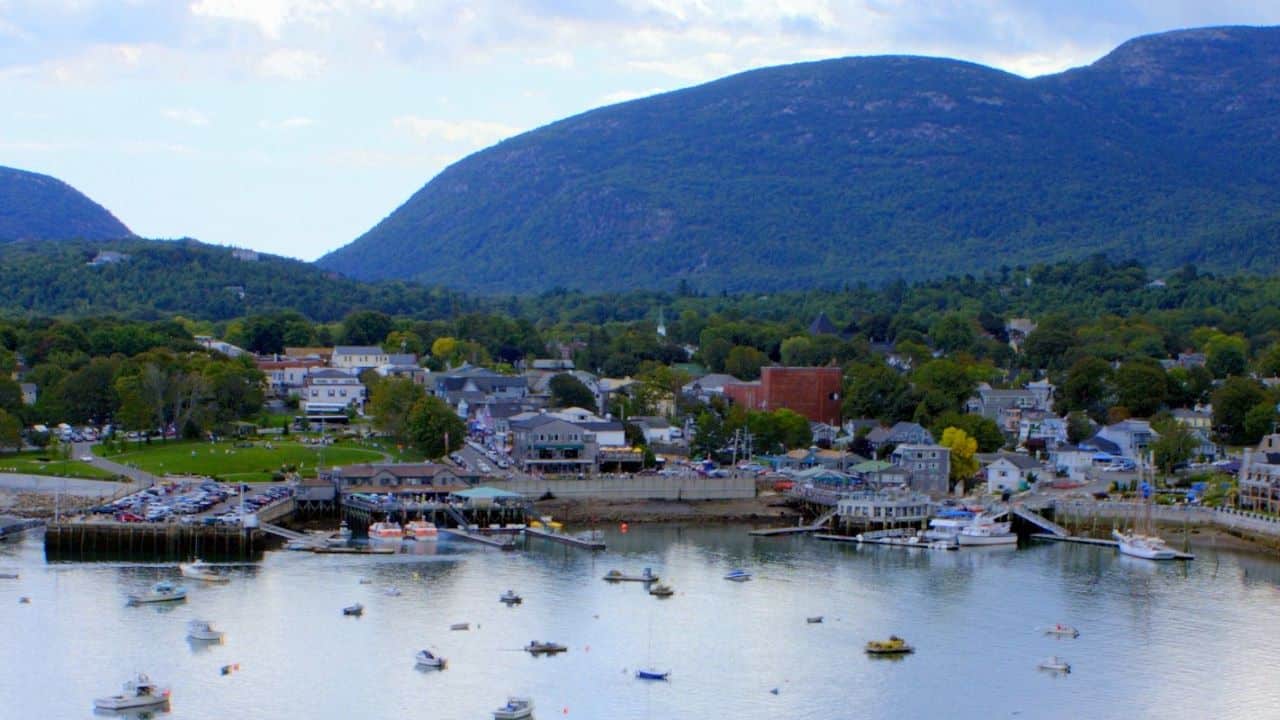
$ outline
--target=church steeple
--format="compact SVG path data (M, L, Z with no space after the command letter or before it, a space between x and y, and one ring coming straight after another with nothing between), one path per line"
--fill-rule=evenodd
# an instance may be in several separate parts
M665 338L667 335L667 329L665 325L664 313L662 308L660 308L657 329L658 336Z

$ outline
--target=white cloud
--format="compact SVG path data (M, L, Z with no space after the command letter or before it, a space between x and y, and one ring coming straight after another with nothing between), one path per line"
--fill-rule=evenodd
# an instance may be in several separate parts
M529 61L534 65L554 67L560 69L568 69L573 67L575 63L575 59L572 53L565 51L559 51L533 58Z
M183 144L157 140L136 140L120 143L119 150L128 154L175 154L188 155L196 152L195 148Z
M409 133L421 139L442 141L474 147L484 147L521 132L517 128L494 122L474 120L451 121L407 115L395 117L392 121L393 126Z
M209 124L208 118L202 112L189 108L169 108L162 111L163 116L170 120L195 127L205 126Z
M326 63L323 57L313 52L296 49L280 49L267 54L259 63L257 68L262 75L267 77L294 80L309 78L318 75L323 69Z
M258 123L259 127L265 129L274 129L287 130L305 128L315 124L314 119L306 116L293 116L278 120L263 120Z
M293 14L305 8L306 3L295 0L198 0L190 5L189 9L193 15L225 20L239 21L253 25L265 36L274 39L279 37L281 29Z

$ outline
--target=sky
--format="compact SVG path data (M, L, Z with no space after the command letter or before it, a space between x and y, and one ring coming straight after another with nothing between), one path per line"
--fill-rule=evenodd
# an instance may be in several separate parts
M0 0L0 164L60 177L107 208L139 235L156 238L186 237L310 260L351 241L376 224L443 168L506 137L600 106L701 83L756 67L853 55L920 54L971 60L1029 77L1090 63L1130 37L1185 27L1232 24L1280 24L1280 2L1226 0L563 0Z

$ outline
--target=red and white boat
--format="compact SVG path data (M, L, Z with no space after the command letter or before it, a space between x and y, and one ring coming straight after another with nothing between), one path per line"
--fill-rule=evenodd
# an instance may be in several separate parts
M438 534L437 528L433 523L423 520L413 520L406 524L404 528L404 536L406 539L425 540L433 540L437 538Z
M389 521L372 523L368 530L370 540L389 540L393 539L398 540L404 538L404 532L401 526L397 523Z

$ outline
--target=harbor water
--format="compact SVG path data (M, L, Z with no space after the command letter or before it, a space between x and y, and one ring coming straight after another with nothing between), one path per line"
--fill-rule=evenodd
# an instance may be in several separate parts
M652 526L605 530L606 552L593 553L531 538L514 554L443 538L401 554L358 556L269 551L261 562L214 567L233 578L223 585L181 579L176 566L140 563L47 563L38 533L0 544L0 570L20 573L18 579L0 579L0 705L6 718L91 718L94 697L113 694L139 670L172 688L171 708L159 718L403 718L483 720L511 694L533 697L538 718L636 719L723 718L1280 718L1280 692L1273 673L1280 663L1280 562L1255 554L1198 548L1195 562L1156 563L1117 556L1112 548L1050 543L949 552L825 543L804 537L752 538L740 527ZM129 607L126 598L162 579L179 581L190 589L188 599L175 605ZM677 592L665 600L648 595L644 583L602 581L610 569L637 574L650 567ZM866 656L864 643L892 634L904 636L917 652L897 659ZM208 619L227 636L213 646L185 639L187 621ZM520 649L532 640L564 643L568 652L534 658ZM417 670L413 655L425 647L449 661L443 670ZM1055 654L1072 664L1069 675L1037 670L1038 663ZM1044 635L1044 627L1061 621L1081 630L1076 640ZM641 666L672 672L667 682L635 679ZM736 567L755 574L750 582L732 583L722 577ZM523 604L504 606L498 596L510 587L523 596ZM342 607L362 602L363 617L343 616Z

